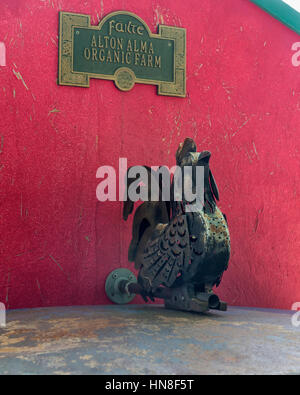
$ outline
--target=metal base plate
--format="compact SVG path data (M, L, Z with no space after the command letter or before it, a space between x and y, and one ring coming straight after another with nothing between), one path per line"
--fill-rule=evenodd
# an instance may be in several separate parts
M123 268L118 268L111 272L108 276L106 280L105 287L105 291L108 298L113 302L117 304L125 304L131 302L134 298L136 294L131 294L129 295L125 293L120 293L118 286L120 281L125 280L132 282L138 282L135 276L129 269Z

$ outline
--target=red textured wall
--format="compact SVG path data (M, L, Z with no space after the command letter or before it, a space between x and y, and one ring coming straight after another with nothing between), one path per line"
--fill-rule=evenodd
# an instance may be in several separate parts
M232 241L232 257L218 294L231 304L267 307L290 308L292 303L300 300L300 182L300 139L299 135L300 103L299 68L292 66L291 44L300 40L297 35L247 0L187 0L132 0L127 2L119 0L2 0L0 4L0 40L6 47L6 65L0 65L0 300L10 308L57 305L109 303L103 291L105 278L113 268L133 266L127 262L127 252L132 224L121 221L121 202L98 203L96 199L96 169L102 165L118 166L118 157L128 157L128 164L175 165L174 156L178 143L188 136L195 138L199 149L212 151L211 165L220 190L221 207L228 217ZM120 92L111 81L91 80L90 88L57 86L58 52L58 10L90 14L93 22L113 11L126 10L137 13L155 33L158 23L187 28L187 99L158 96L155 87L138 85L130 92Z

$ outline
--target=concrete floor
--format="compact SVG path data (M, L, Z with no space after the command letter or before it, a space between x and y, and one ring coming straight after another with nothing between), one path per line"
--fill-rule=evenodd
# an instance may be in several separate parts
M68 307L16 310L7 312L7 328L0 328L0 374L179 374L183 375L196 374L300 374L300 328L293 327L291 323L292 312L285 311L241 308L231 308L226 312L216 311L203 315L167 310L161 306L145 305Z

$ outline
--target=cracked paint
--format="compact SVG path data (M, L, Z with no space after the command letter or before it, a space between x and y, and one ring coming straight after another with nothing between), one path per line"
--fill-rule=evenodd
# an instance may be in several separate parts
M24 373L49 374L213 374L299 374L299 350L296 346L298 339L297 330L290 325L290 312L283 311L231 308L225 313L192 314L167 310L160 306L130 306L98 307L75 307L12 311L8 313L7 327L2 330L0 345L0 373L5 374Z
M247 1L227 0L212 8L213 0L185 2L179 0L151 1L95 0L78 2L51 0L1 0L0 5L0 105L1 111L0 134L0 253L0 300L11 308L72 304L108 304L103 286L109 272L120 266L133 269L127 258L132 224L121 221L121 202L98 202L95 193L97 182L95 174L98 167L104 165L118 167L119 157L127 157L129 167L136 164L174 166L177 146L186 136L194 137L199 150L211 150L211 166L220 191L220 206L227 216L232 240L232 258L217 294L230 304L287 308L300 298L299 256L300 152L299 128L300 120L300 90L297 84L299 70L291 64L291 47L300 37ZM94 23L107 14L118 9L125 9L138 15L156 32L157 23L187 28L187 95L186 99L157 96L155 87L140 84L128 93L118 91L112 83L102 80L93 80L89 89L57 86L58 26L58 12L63 9L92 16ZM135 303L142 303L142 299L136 296ZM3 61L3 47L7 57Z

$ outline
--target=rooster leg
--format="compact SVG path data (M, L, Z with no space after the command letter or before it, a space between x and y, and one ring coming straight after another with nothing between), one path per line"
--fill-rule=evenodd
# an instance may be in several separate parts
M187 311L200 313L208 311L210 309L214 309L223 311L227 310L227 304L219 300L218 296L211 292L196 292L195 288L192 284L188 284L181 287L175 288L170 289L171 293L171 297L165 300L165 308L171 309Z
M227 311L227 304L219 300L219 297L212 292L197 292L194 286L190 284L175 288L159 287L155 291L151 292L146 291L139 283L125 283L121 284L120 283L121 291L126 289L130 293L140 294L147 303L149 297L153 302L155 298L164 299L165 305L166 308L200 313L213 309L224 311Z
M214 309L223 311L227 310L227 304L219 300L218 296L211 292L199 292L194 284L186 284L179 287L172 288L164 287L159 287L155 289L146 289L136 281L135 276L127 269L120 268L113 271L108 277L106 281L106 292L108 297L114 302L120 304L128 303L134 298L135 294L140 294L146 303L149 299L154 302L155 298L164 299L165 305L166 308L171 309L194 312L200 313L208 311L210 309Z

